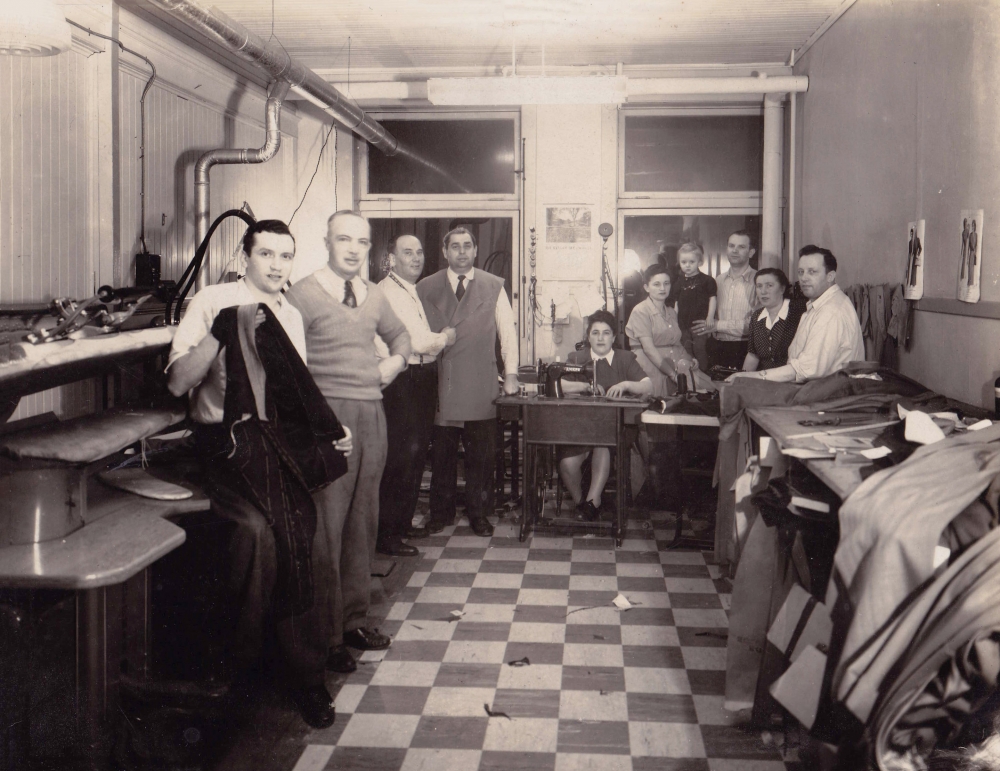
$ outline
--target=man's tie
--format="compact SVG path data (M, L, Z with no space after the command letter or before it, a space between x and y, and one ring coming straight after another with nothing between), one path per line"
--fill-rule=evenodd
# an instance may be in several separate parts
M357 308L357 300L352 286L350 280L346 280L345 283L343 304L351 308Z
M460 303L465 293L466 289L464 283L466 277L463 275L458 275L458 285L455 293L457 298Z

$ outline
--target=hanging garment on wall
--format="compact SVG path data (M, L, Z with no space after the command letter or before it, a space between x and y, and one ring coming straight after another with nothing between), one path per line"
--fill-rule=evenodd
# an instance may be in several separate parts
M874 285L869 287L869 312L871 320L871 328L872 350L869 358L873 361L880 361L885 339L886 322L885 315L885 291L883 285Z
M904 299L904 288L901 284L887 283L875 285L856 284L845 290L856 310L864 339L866 360L877 362L892 369L898 369L898 349L905 345L909 331L909 318L912 304Z

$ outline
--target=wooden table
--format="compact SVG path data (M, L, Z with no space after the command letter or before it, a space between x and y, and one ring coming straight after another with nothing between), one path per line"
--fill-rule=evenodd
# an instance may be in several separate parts
M522 542L535 526L542 509L545 480L540 472L539 453L541 446L585 445L606 447L615 450L615 465L617 482L615 522L611 523L595 523L561 519L551 523L559 527L610 530L618 545L623 542L627 519L628 452L637 435L639 416L645 407L645 400L572 395L562 398L539 396L504 396L497 400L499 407L518 407L521 413L522 433L525 447L524 502L519 537Z
M881 414L865 413L823 413L806 409L752 408L747 411L749 419L766 435L774 439L780 449L798 448L803 449L818 449L823 447L814 439L803 435L835 430L840 435L861 438L873 439L885 429L888 418ZM871 464L854 463L839 465L832 459L792 459L804 466L843 501L862 483L861 469ZM862 419L878 425L872 428L846 425L836 426L802 426L799 421L820 421L838 417L843 420ZM842 428L856 429L846 433L839 433Z
M813 436L826 431L838 431L838 435L872 439L886 428L885 423L891 418L875 413L821 413L815 410L796 408L750 408L746 413L754 425L753 440L756 449L762 435L769 436L782 451L791 448L808 449L825 449ZM823 499L830 505L830 513L812 516L814 523L826 519L828 538L821 541L809 558L818 560L820 575L826 575L831 565L839 531L836 500L844 501L862 482L861 469L871 464L854 463L838 465L834 459L799 459L784 455L791 460L787 472L788 480L798 490L812 475L834 494L814 489L805 497ZM785 661L772 647L767 647L762 657L751 720L754 725L764 725L776 707L768 689L784 670ZM791 533L779 529L778 548L774 570L775 576L783 576L786 571L794 538ZM784 600L781 581L776 578L772 583L771 608L771 617ZM802 426L799 421L821 421L840 418L842 425L818 426ZM805 468L807 474L794 474L795 468ZM865 423L880 424L875 427L865 428ZM843 428L851 428L851 432L839 433ZM736 581L742 579L738 572Z
M717 439L720 424L717 416L692 412L677 412L661 414L647 409L641 415L641 421L645 426L651 443L662 442L678 443L684 439L683 433L685 428L695 428ZM714 529L709 539L687 538L682 535L685 516L690 514L690 506L686 504L679 507L676 516L674 538L666 547L667 549L682 548L692 548L704 550L714 550ZM678 480L682 478L681 460L679 454L675 452L669 461L674 464L674 479ZM684 499L683 485L678 497Z

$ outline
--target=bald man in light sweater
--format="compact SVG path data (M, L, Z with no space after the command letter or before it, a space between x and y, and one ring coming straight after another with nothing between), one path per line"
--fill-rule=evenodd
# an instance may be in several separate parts
M303 317L310 374L342 423L351 429L355 444L346 475L313 496L324 519L329 540L330 608L333 636L326 669L343 673L355 671L357 665L348 647L360 650L380 650L389 647L391 638L366 626L369 603L370 567L378 532L379 487L387 453L386 428L381 389L389 385L406 366L411 350L409 335L379 287L358 276L366 265L371 243L369 223L360 213L341 210L330 217L325 241L329 255L328 265L295 284L287 296ZM387 344L390 356L377 360L374 341L377 334Z

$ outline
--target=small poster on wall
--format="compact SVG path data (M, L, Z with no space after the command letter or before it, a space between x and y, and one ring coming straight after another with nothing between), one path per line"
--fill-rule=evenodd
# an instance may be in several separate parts
M980 282L982 258L983 209L976 210L962 210L961 219L960 259L957 297L960 301L972 303L978 302L980 298Z
M925 255L924 250L925 220L921 219L917 221L908 223L909 234L908 239L907 266L904 288L904 297L908 300L917 300L923 297Z
M551 205L545 207L545 237L539 274L541 278L579 280L599 280L601 271L599 259L600 255L593 229L593 207L586 205Z

